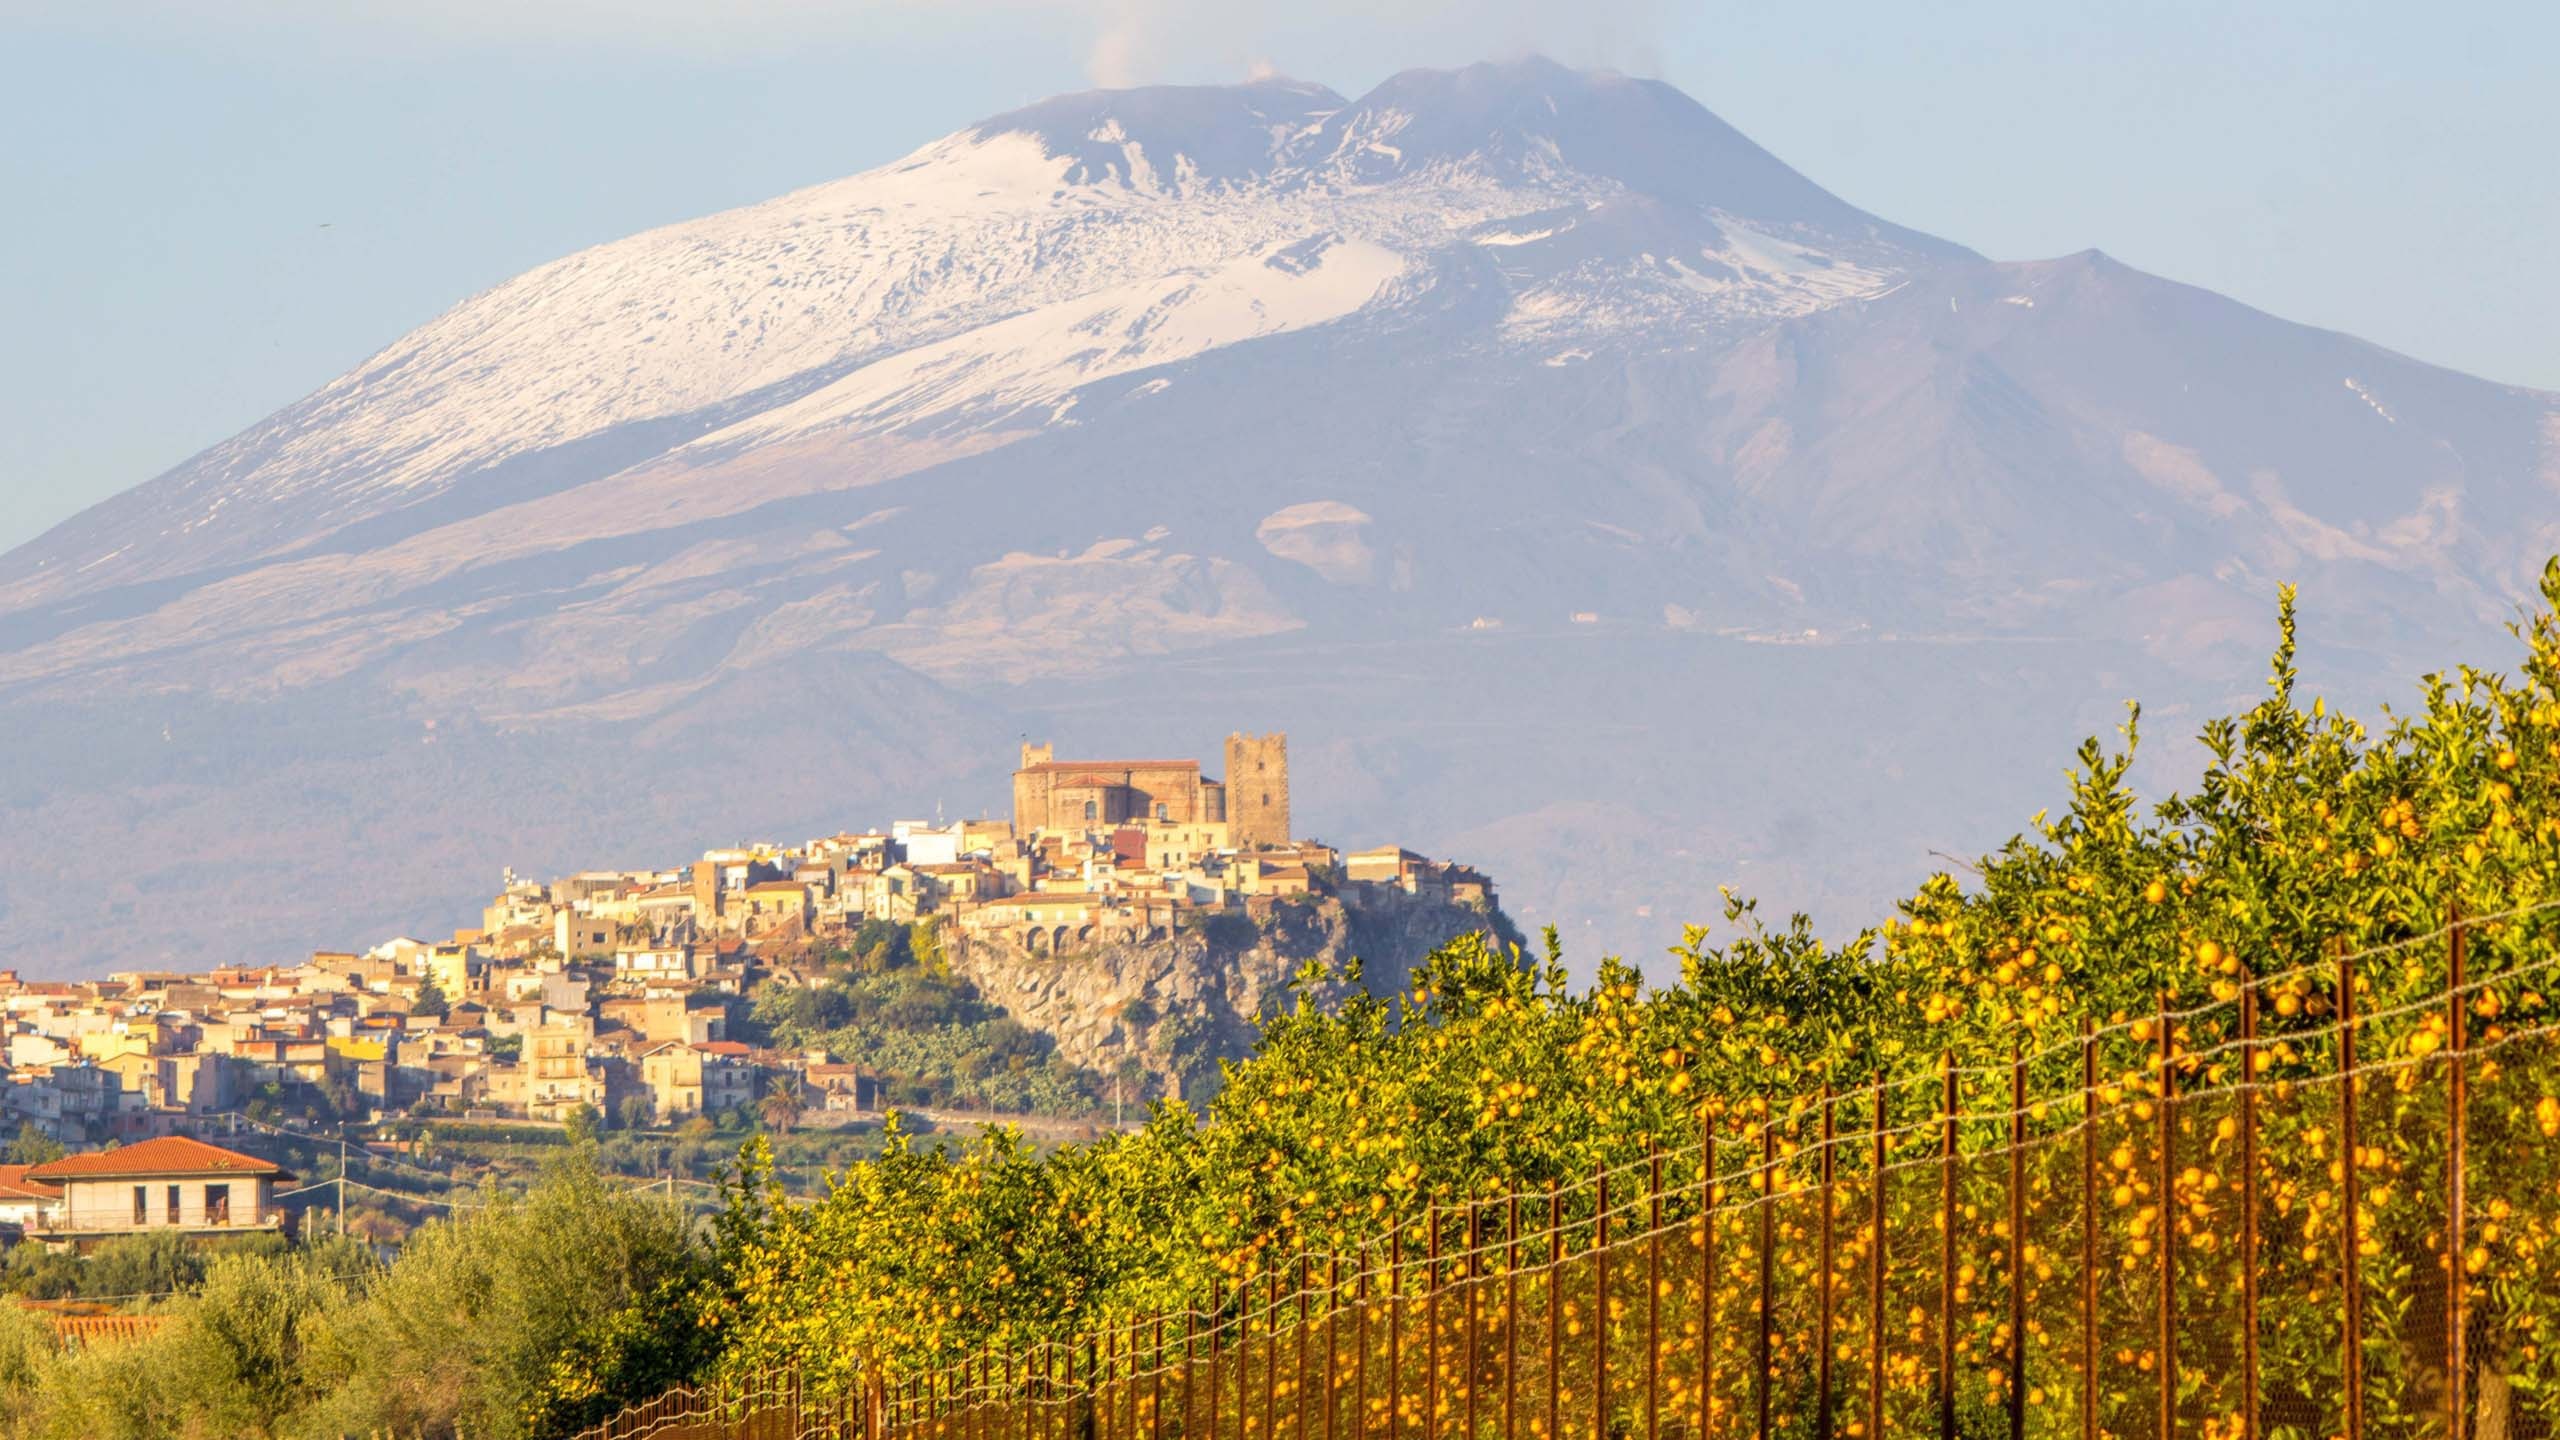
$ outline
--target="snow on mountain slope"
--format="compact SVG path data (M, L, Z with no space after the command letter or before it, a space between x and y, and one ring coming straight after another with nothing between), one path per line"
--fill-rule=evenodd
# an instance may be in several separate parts
M1523 338L1552 344L1579 322L1597 331L1752 325L1884 289L1908 266L1961 251L1877 223L1820 191L1665 86L1529 63L1396 77L1358 105L1292 82L1062 97L952 136L873 171L566 256L472 298L267 422L0 562L0 610L309 549L348 525L388 515L546 455L590 479L677 447L772 443L804 424L1015 425L1082 382L1414 298L1471 257L1488 222L1545 214L1553 234L1505 253ZM1429 145L1381 167L1389 133Z

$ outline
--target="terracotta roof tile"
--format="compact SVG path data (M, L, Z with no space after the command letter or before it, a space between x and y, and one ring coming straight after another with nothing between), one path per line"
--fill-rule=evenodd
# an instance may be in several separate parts
M278 1164L183 1136L163 1136L113 1150L72 1155L28 1169L24 1179L51 1183L103 1177L217 1174L262 1175L289 1181L292 1177Z
M0 1164L0 1199L32 1198L42 1200L58 1200L63 1196L59 1187L25 1179L25 1172L33 1167L23 1164Z

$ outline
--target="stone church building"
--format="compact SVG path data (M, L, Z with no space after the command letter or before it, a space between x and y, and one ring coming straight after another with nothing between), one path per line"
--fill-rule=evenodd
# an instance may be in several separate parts
M1287 844L1291 840L1286 735L1249 736L1239 733L1227 737L1225 780L1204 777L1198 760L1056 760L1052 745L1024 743L1013 780L1015 833L1089 831L1156 822L1187 825L1224 824L1233 847L1244 850Z

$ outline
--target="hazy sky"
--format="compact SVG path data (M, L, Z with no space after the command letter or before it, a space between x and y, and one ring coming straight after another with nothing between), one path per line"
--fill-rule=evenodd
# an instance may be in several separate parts
M1395 70L1539 50L1671 80L1830 190L1884 216L2013 259L2099 247L2135 265L2497 380L2560 390L2560 158L2560 5L2431 6L2346 0L2085 5L2005 0L1666 5L1640 0L1311 0L1262 5L1221 0L298 0L0 0L0 549L157 472L306 392L469 293L569 250L872 166L984 115L1092 83L1231 81L1265 64L1354 95Z

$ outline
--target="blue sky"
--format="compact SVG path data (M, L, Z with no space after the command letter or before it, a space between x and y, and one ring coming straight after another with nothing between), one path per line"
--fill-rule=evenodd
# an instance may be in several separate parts
M2060 5L1974 0L1673 6L1648 0L1301 0L1285 5L1164 0L333 0L0 1L0 549L155 473L306 392L469 293L577 247L856 171L990 113L1092 83L1229 81L1265 65L1355 94L1397 69L1539 51L1668 79L1853 204L2008 259L2100 248L2138 266L2492 379L2560 391L2560 87L2549 83L2560 6L2331 3Z

